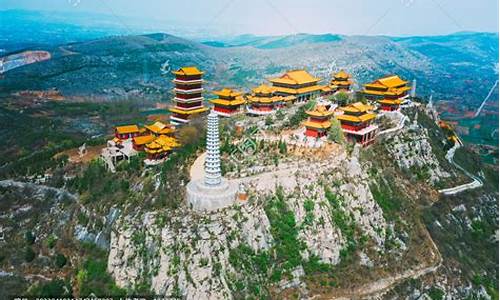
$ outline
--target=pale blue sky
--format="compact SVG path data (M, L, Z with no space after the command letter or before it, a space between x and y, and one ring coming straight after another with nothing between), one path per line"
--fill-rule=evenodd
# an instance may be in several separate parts
M195 30L202 28L216 31L220 33L238 34L249 33L265 35L291 34L300 32L313 33L327 33L371 35L430 35L445 34L461 31L483 31L498 32L498 0L326 0L151 0L0 0L0 9L21 9L89 12L109 14L117 16L126 24L129 17L139 18L148 21L151 28L172 28L172 24L187 30Z

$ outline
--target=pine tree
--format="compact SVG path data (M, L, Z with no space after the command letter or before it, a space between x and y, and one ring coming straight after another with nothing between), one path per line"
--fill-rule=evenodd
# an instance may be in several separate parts
M341 126L340 122L337 118L333 117L331 120L331 126L329 130L328 135L329 140L333 141L336 143L340 144L344 144L345 143L345 139Z

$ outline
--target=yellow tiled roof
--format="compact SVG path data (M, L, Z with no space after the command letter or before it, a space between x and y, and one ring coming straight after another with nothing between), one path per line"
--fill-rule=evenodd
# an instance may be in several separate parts
M364 104L361 102L356 102L344 107L340 107L340 108L342 111L353 112L366 112L370 110L373 110L373 107L369 105Z
M183 67L175 71L171 72L176 75L201 75L205 73L203 72L201 72L197 67L193 66L189 66L187 67Z
M303 123L304 126L309 127L321 129L326 129L330 127L331 127L331 122L327 120L326 120L322 122L317 122L307 121Z
M371 88L387 90L388 88L388 87L379 83L375 82L373 83L365 84L364 87L365 85L365 90Z
M235 91L229 88L223 88L223 89L218 91L214 91L213 94L214 94L221 97L236 97L241 95L243 93L236 91Z
M400 99L384 99L377 101L381 104L396 105L397 105L401 104L402 100Z
M336 116L338 120L342 121L342 120L346 121L357 122L365 122L373 119L377 116L376 115L371 113L367 113L359 116L356 116L344 114Z
M137 125L125 125L123 126L117 126L116 129L117 133L120 134L136 133L139 132L139 129Z
M340 79L346 79L350 78L350 75L343 70L340 71L334 75L335 78Z
M155 139L155 136L151 135L147 135L143 136L138 136L133 138L133 140L134 144L138 145L142 145L147 144L151 142Z
M243 99L244 98L240 96L238 97L237 97L233 100L228 100L222 99L216 98L218 99L213 99L209 100L211 103L221 105L228 106L232 106L241 105L245 103L245 100Z
M267 97L249 96L248 99L250 102L255 103L262 103L267 104L282 101L284 97L278 96Z
M341 80L343 81L336 80L332 80L331 83L331 85L338 86L347 86L352 84L352 81L350 80Z
M252 88L253 93L258 94L270 94L274 93L275 89L269 85L263 84L259 86L253 89Z
M280 92L288 94L302 94L310 92L318 91L322 89L324 87L319 85L313 85L315 86L306 87L297 89L281 87L274 87L276 91L276 92Z
M280 83L293 85L309 83L313 82L317 82L321 79L314 77L306 71L304 70L293 70L288 72L277 78L272 78L268 80L271 82L276 83Z
M207 111L208 109L207 107L197 108L198 109L185 110L179 109L175 107L170 107L169 110L174 113L183 114L188 114L186 115L201 113Z
M306 114L316 117L326 117L331 116L334 112L326 109L325 106L319 105L313 110L306 111Z
M282 97L282 100L286 102L296 100L296 97L292 95L288 95L290 96L286 96Z
M331 125L332 127L332 123L329 121L327 120L323 122L314 122L308 121L304 122L304 126L309 127L321 129L325 129L330 128Z
M384 77L377 80L379 83L390 88L398 87L406 84L408 82L403 80L398 76L396 75L392 75L390 76Z
M162 135L158 137L153 141L147 144L146 145L146 152L151 153L160 153L171 150L176 147L179 147L180 145L176 138L163 135Z
M168 134L174 132L174 129L170 127L170 126L159 121L158 121L151 125L146 125L145 128L156 134Z

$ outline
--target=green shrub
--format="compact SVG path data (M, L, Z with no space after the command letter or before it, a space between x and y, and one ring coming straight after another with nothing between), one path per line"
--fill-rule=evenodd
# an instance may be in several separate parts
M31 247L27 246L24 250L24 258L26 262L31 262L35 259L36 255L36 254Z
M61 268L65 266L67 262L67 261L66 257L62 254L56 254L55 259L55 264L57 268Z
M33 245L35 241L36 238L35 237L31 231L26 231L25 236L26 243L29 245Z

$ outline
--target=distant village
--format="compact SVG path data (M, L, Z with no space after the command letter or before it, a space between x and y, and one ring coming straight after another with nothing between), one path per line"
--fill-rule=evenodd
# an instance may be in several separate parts
M326 85L320 84L321 79L313 76L305 70L291 70L278 77L268 79L270 84L263 84L252 89L249 94L230 88L213 91L216 98L208 100L209 106L204 99L203 77L204 73L194 66L180 68L173 72L174 93L173 104L167 109L171 112L169 122L158 121L143 127L133 124L118 126L114 129L115 137L107 143L101 154L102 158L113 173L117 161L130 158L141 152L145 153L144 165L156 165L166 160L169 154L181 145L174 135L176 127L184 125L205 114L210 110L224 118L231 118L245 113L248 117L273 115L280 110L314 101L314 108L305 111L308 117L300 126L305 139L319 140L326 139L333 122L340 122L341 129L347 139L363 146L367 146L374 142L380 127L373 121L381 114L399 111L401 107L410 106L415 95L416 81L411 86L397 75L386 76L364 85L362 90L354 92L352 76L342 69L333 76ZM349 101L336 101L338 94L344 94Z

